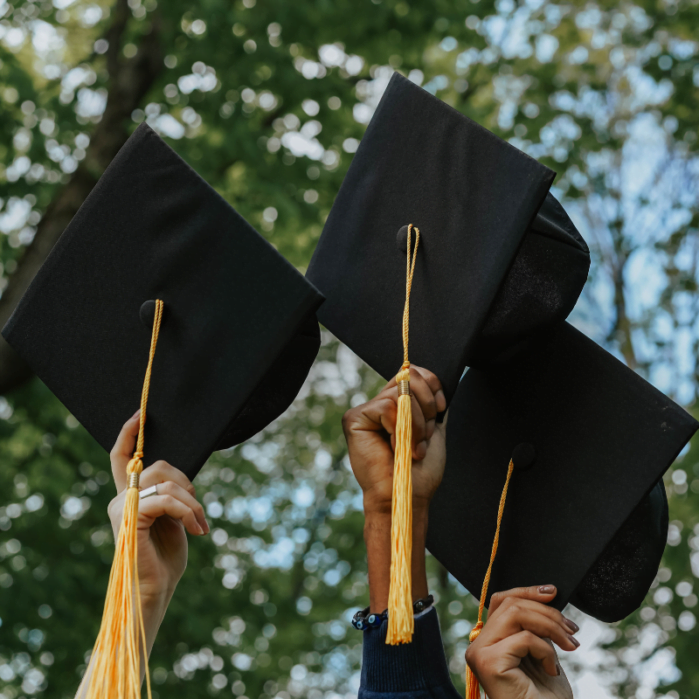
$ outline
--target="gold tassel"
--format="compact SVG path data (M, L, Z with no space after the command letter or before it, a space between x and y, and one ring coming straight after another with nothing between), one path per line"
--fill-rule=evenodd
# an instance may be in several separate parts
M419 229L409 224L407 234L406 298L404 309L402 330L403 334L404 362L396 378L399 394L396 425L392 501L390 584L388 606L388 623L386 644L394 645L411 642L414 629L411 577L412 527L412 408L410 390L410 364L408 357L409 301L420 235ZM413 227L416 233L415 248L412 252L411 235Z
M505 484L501 495L498 512L496 530L492 547L489 565L483 582L480 599L477 623L472 630L469 636L470 643L476 640L480 633L484 625L482 619L493 565L498 548L500 531L506 498L511 478L514 468L514 463L512 458L509 463ZM466 669L466 686L465 699L480 699L481 692L478 680L467 664Z
M148 364L142 392L139 430L136 451L127 466L127 488L122 521L119 533L106 596L101 627L91 657L91 661L85 679L89 677L85 699L136 699L141 696L141 651L144 657L148 699L152 698L148 662L144 622L139 589L138 566L137 529L139 502L139 478L143 468L144 429L152 366L162 318L163 302L157 299Z

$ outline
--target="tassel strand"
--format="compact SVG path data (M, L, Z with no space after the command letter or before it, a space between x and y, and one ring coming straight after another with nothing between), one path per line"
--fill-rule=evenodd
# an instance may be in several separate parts
M493 565L498 548L501 524L509 485L514 468L514 463L512 458L509 463L505 484L501 495L498 512L496 529L489 563L482 587L480 598L477 622L469 636L470 643L476 640L485 624L482 619ZM479 699L481 695L479 681L471 670L467 664L466 669L466 686L465 699Z

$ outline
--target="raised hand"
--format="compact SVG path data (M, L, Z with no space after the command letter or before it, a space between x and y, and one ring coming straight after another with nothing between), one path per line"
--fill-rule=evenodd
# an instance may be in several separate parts
M470 644L466 654L466 661L478 679L489 699L573 699L571 687L559 664L554 644L566 651L575 651L580 645L574 635L580 629L560 612L546 604L555 598L557 591L551 584L537 587L518 588L504 592L497 593L492 596L486 624L477 639Z

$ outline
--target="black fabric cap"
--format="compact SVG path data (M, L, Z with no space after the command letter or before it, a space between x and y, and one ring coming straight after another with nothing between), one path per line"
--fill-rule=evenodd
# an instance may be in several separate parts
M589 615L606 622L616 621L627 616L641 605L657 573L667 540L669 517L668 504L664 484L661 479L647 496L643 498L626 520L578 586L570 599L571 603Z
M320 321L387 380L396 374L402 363L401 321L405 296L406 257L397 238L402 227L411 223L420 228L421 236L410 303L409 355L412 363L430 369L439 377L450 400L466 365L473 359L492 304L553 181L554 173L397 73L392 78L361 143L331 211L306 275L327 298L318 315ZM587 270L587 247L581 248L561 226L557 202L551 197L548 215L533 227L546 240L566 239L563 245L576 249ZM493 327L494 341L513 342L511 327L502 339L498 323ZM535 246L527 253L536 256L542 251ZM550 297L543 308L550 315Z
M699 425L688 413L571 325L563 323L541 335L524 351L506 363L468 370L450 407L445 475L431 506L427 547L473 595L479 595L490 556L500 499L510 458L523 443L535 450L534 462L525 469L515 469L508 493L489 593L527 585L554 584L559 588L554 604L560 609L570 600L592 615L608 621L624 617L640 603L654 577L666 541L667 511L660 479ZM613 578L614 586L602 594L600 588Z
M212 189L145 123L129 138L74 217L3 330L6 340L26 359L38 375L106 450L111 448L123 423L138 409L150 344L149 311L143 304L160 297L166 306L154 361L145 435L145 465L161 458L194 477L212 451L239 443L259 431L287 408L300 388L319 349L319 327L314 315L323 296Z

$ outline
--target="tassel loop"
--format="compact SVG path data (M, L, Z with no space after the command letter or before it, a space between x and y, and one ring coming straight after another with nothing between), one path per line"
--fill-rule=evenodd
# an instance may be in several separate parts
M469 635L469 642L471 643L475 641L478 637L484 625L483 621L478 621L477 623L471 631Z
M126 471L128 478L128 488L138 488L140 476L143 470L142 454L137 451L129 462L128 462Z

